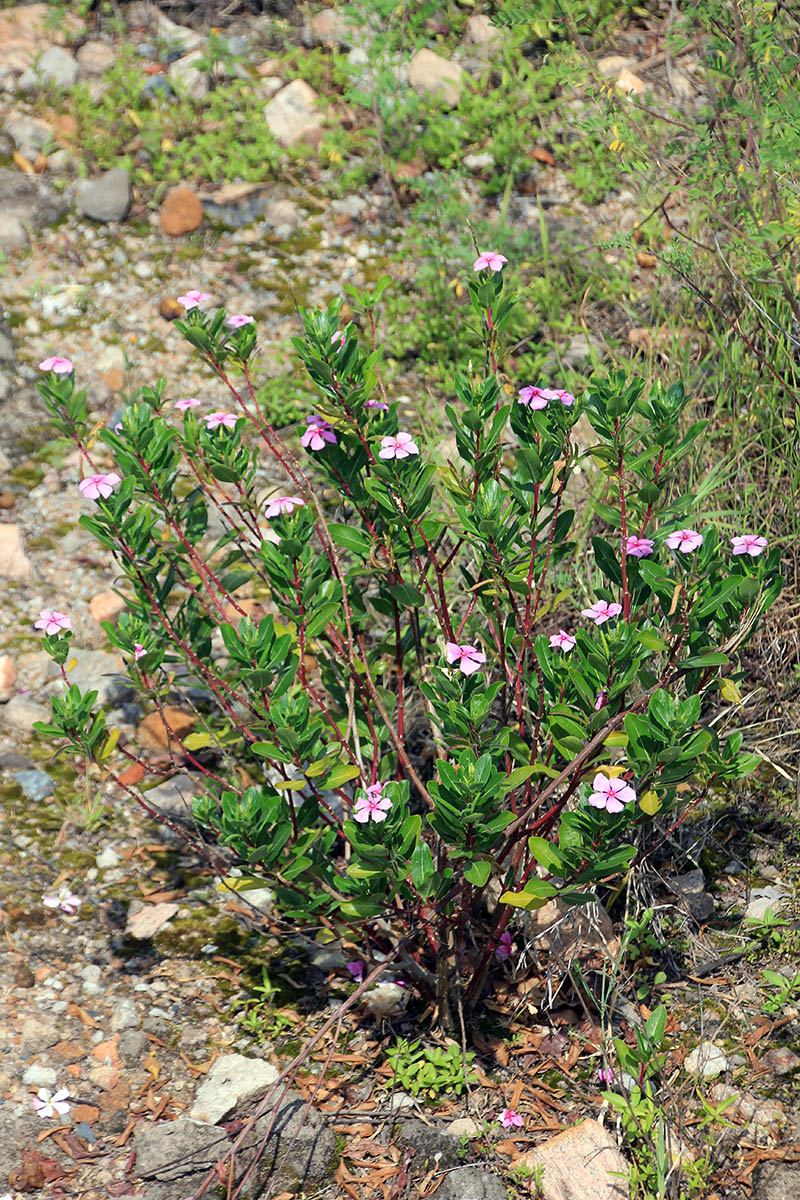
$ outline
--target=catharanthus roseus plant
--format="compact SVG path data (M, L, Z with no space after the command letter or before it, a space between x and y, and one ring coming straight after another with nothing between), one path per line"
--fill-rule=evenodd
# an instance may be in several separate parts
M264 421L258 373L256 322L200 310L210 296L188 291L181 330L225 390L224 402L166 401L164 381L132 397L119 426L93 442L75 375L48 368L40 389L61 430L80 447L92 512L81 521L115 556L130 604L108 636L124 655L143 700L161 712L188 671L202 727L174 744L196 781L195 817L246 869L235 885L272 886L280 915L308 929L325 924L358 950L370 971L387 953L448 1024L455 1002L475 1003L490 972L512 955L521 914L554 899L580 905L629 867L653 819L673 825L715 785L751 771L759 760L703 722L703 702L780 587L778 556L755 531L717 529L678 477L704 426L690 421L683 387L611 375L577 398L553 381L511 379L504 369L504 335L513 308L504 256L488 250L475 260L467 289L476 324L484 331L485 356L456 375L453 398L441 414L452 424L455 452L445 461L429 448L418 418L392 401L384 387L374 313L387 279L369 296L350 290L361 324L343 322L342 302L303 314L303 335L294 343L316 391L306 418L289 440ZM583 460L607 479L589 570L554 614L554 573L573 560L572 472ZM108 768L117 741L87 696L71 685L55 701L47 735L64 738ZM45 646L63 666L72 634L54 596L42 617ZM265 454L286 482L267 488L259 466ZM578 449L576 422L594 435L588 451Z

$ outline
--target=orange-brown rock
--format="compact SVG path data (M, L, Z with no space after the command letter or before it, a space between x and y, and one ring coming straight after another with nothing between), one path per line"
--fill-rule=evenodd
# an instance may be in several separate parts
M163 750L186 735L194 728L197 718L192 714L187 713L174 706L165 706L162 711L166 722L166 726L159 712L150 713L140 724L137 729L137 741L142 748L153 750Z
M126 610L127 606L126 600L116 592L109 590L97 594L92 598L89 604L90 613L99 624L106 620L116 624L120 614Z
M202 202L193 190L183 185L170 189L167 193L160 212L159 220L161 231L170 236L177 236L197 230L203 222L203 209Z
M171 321L181 318L185 315L185 311L183 307L176 299L165 297L160 301L159 308L159 313L163 319Z

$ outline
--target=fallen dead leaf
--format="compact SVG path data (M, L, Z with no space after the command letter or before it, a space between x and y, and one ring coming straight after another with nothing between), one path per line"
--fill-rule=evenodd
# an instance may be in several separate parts
M555 166L555 159L551 153L544 149L539 148L535 148L530 152L531 156L534 160L550 166Z

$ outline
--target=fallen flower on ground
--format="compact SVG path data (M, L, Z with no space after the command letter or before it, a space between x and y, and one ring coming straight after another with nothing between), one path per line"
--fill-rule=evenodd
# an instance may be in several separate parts
M500 1120L501 1125L505 1128L521 1128L524 1123L523 1118L513 1109L507 1108L503 1110Z
M72 893L65 884L56 895L43 895L42 902L45 907L52 908L57 908L66 913L72 915L78 911L82 902L80 897Z
M62 1089L52 1095L46 1088L41 1088L33 1099L33 1106L40 1118L48 1118L58 1116L64 1116L71 1111L71 1105L67 1102L70 1094L68 1090Z

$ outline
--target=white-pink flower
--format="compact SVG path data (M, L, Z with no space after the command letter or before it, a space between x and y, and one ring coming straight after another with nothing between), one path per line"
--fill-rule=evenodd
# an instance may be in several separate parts
M597 694L594 706L596 712L601 710L605 706L607 698L604 690L599 690Z
M235 428L238 418L236 413L220 410L216 410L200 418L210 432L221 427L231 429Z
M651 539L634 535L630 535L626 537L625 546L625 550L626 556L632 556L638 558L646 557L653 554L654 544Z
M396 436L387 436L381 439L381 448L377 455L382 459L400 459L419 454L419 449L411 434L401 430Z
M768 541L765 537L751 534L746 534L732 537L733 555L747 555L756 557L766 550L768 545Z
M480 670L486 661L486 655L473 645L446 642L445 649L448 665L457 666L462 673L468 676Z
M302 498L295 496L279 496L268 502L265 507L265 517L270 518L289 515L293 512L295 508L305 506L305 502Z
M370 399L366 401L366 407L370 409L382 410L383 411L388 411L388 404L380 400L374 399Z
M74 368L73 363L66 357L53 356L45 359L39 365L39 369L43 371L52 371L54 374L61 375L71 374Z
M55 610L41 610L38 619L34 624L34 628L42 630L48 635L56 635L63 631L67 631L72 629L71 621L68 615Z
M174 406L176 410L184 412L200 406L201 402L199 398L187 398L176 401Z
M335 346L338 342L340 350L344 346L346 339L346 335L344 330L339 329L334 332L330 339L330 344Z
M615 602L610 603L604 600L598 600L588 608L581 610L581 615L590 619L599 626L608 620L619 615L622 611L622 607L619 603Z
M254 317L246 314L234 314L226 318L226 325L230 328L237 329L254 323Z
M388 812L392 807L391 799L382 795L383 784L379 782L368 786L365 793L358 797L355 804L353 815L354 819L360 823L365 823L371 820L378 822L384 821Z
M541 410L547 407L547 398L544 393L544 389L538 387L534 387L529 385L520 389L518 393L518 403L533 410Z
M576 638L562 629L556 634L550 635L549 642L551 648L558 649L568 652L572 650L576 644Z
M508 261L504 255L492 251L481 253L475 261L472 269L476 272L487 269L495 273L501 271L503 267Z
M45 1088L40 1088L32 1102L34 1109L41 1118L48 1118L67 1115L71 1109L71 1105L67 1102L70 1094L68 1090L62 1089L53 1094Z
M620 813L626 804L634 802L636 798L636 791L620 778L610 778L602 773L597 773L592 784L593 789L588 798L589 804L598 808L605 809L611 813Z
M64 885L60 889L58 893L54 895L43 895L42 902L45 907L59 909L67 914L71 915L78 911L82 902L80 897L74 894L69 890L68 886Z
M323 418L317 414L312 414L306 417L307 428L301 438L301 445L305 448L315 451L322 450L327 443L337 443L337 437L329 423Z
M134 661L138 661L142 657L145 655L146 651L145 647L140 643L135 643L134 648Z
M505 1108L500 1117L500 1123L505 1128L521 1128L524 1123L523 1119L514 1109Z
M211 299L210 294L194 290L189 290L186 294L177 297L178 302L188 311Z
M106 499L113 493L117 484L121 482L120 476L114 472L93 475L79 481L78 487L84 498L97 500L101 498Z
M685 553L692 552L701 546L703 542L703 537L699 532L689 529L675 530L666 538L666 545L673 550L679 550Z

